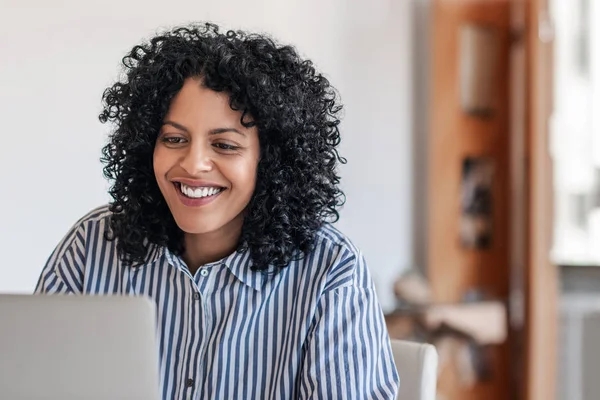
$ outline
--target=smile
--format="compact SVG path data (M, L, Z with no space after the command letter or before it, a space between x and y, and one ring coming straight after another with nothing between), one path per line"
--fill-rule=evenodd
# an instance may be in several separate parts
M181 183L177 183L179 190L187 197L195 199L199 198L203 198L213 196L219 193L225 189L221 187L194 187Z
M210 203L218 197L227 188L212 186L190 186L180 182L173 182L174 185L179 196L180 201L186 206L193 207L202 206Z

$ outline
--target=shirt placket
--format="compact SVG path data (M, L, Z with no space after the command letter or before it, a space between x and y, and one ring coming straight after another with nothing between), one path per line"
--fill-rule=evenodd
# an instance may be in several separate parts
M206 375L205 371L206 367L205 355L207 346L214 323L214 317L210 310L210 296L213 291L215 272L213 266L204 266L198 270L194 279L194 286L196 291L193 295L192 316L192 320L190 336L192 338L190 351L192 363L190 366L190 372L195 378L193 394L188 398L199 400L203 398L202 389Z
M182 399L195 399L199 398L202 384L201 373L198 368L199 362L199 350L204 346L208 336L206 305L202 292L189 270L181 260L175 257L169 257L170 264L178 268L181 273L185 274L190 286L188 300L188 329L186 333L185 352L186 356L181 385L184 387L178 392L183 394Z

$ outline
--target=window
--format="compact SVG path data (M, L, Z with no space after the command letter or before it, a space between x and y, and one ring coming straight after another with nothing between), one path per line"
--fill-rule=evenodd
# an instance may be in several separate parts
M600 2L596 0L551 0L551 6L555 25L553 114L550 123L550 140L554 171L554 234L552 257L554 262L563 265L600 265Z

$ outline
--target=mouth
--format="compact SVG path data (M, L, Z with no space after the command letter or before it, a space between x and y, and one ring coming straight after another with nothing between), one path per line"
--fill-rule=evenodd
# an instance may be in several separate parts
M199 206L207 204L211 202L218 197L221 193L227 189L226 187L212 186L191 186L181 182L175 181L173 184L183 204L187 206Z
M180 182L174 182L176 189L184 196L191 199L198 199L216 196L217 195L227 188L222 187L212 186L202 186L198 187L190 186Z

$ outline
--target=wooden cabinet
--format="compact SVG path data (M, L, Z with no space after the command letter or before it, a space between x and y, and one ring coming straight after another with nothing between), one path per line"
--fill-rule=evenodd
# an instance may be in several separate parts
M431 86L430 130L428 142L428 231L427 274L431 284L435 300L441 302L458 302L471 290L476 290L496 299L507 299L509 295L510 269L510 156L509 73L510 31L510 1L463 1L435 0L432 7ZM470 26L492 32L493 58L492 71L487 90L492 94L491 109L482 113L465 108L461 91L468 87L460 78L461 66L476 48L465 49L466 43L460 39L465 28ZM456 369L448 368L443 371L438 384L445 400L505 400L510 398L509 336L508 342L490 349L491 376L489 380L478 383L472 388L461 387ZM488 223L489 236L481 246L472 246L461 239L461 231L471 224L465 204L465 191L469 183L465 181L465 166L469 159L485 159L493 165L488 205L489 216ZM488 71L478 71L485 75Z

